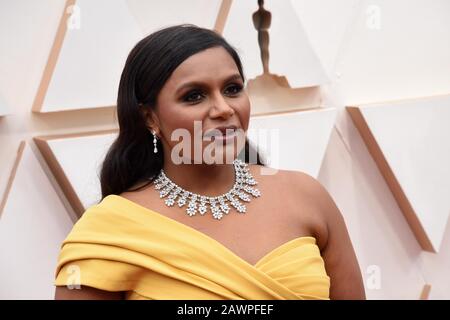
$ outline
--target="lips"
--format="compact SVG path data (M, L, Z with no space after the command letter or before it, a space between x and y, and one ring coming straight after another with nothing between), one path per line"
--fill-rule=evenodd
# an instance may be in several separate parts
M206 131L206 132L204 135L204 137L210 137L212 136L223 137L227 135L233 135L235 132L237 128L237 127L233 125L228 125L230 126L220 126Z

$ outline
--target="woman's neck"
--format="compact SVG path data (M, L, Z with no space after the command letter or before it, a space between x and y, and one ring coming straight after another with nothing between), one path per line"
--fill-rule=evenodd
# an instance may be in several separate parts
M165 161L163 168L167 177L183 189L200 195L215 196L228 192L233 186L235 182L235 174L234 165L225 163L223 164L175 164L170 161Z

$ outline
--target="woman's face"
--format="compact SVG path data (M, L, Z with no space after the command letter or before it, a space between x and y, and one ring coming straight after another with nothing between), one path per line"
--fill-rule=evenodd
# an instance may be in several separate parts
M154 119L154 127L163 145L165 160L169 155L174 163L180 163L180 159L186 163L230 163L238 154L244 145L250 117L250 102L237 67L233 59L223 47L213 47L193 55L187 59L176 68L160 92L157 98L156 108L152 110ZM217 130L211 130L222 126L233 126L237 129L234 135L224 141L208 135L211 133L222 134ZM174 141L171 140L172 133L179 136ZM187 143L184 152L181 147L182 143ZM189 149L191 154L185 153ZM229 133L234 130L225 130Z

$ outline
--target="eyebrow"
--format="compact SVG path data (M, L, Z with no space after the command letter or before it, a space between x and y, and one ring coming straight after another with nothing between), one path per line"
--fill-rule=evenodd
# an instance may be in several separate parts
M207 84L206 82L196 81L191 81L193 82L188 82L182 85L176 90L176 94L188 87L201 86L206 86ZM234 74L226 78L224 82L227 82L238 79L242 79L241 75L237 73L238 74Z

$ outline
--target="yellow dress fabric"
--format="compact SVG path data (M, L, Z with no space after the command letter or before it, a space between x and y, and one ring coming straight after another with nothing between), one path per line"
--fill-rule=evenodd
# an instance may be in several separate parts
M312 299L329 300L330 278L326 272L324 263L314 237L300 237L287 242L276 248L263 257L254 265L247 262L215 239L189 226L151 210L118 195L109 195L99 203L88 208L61 245L55 276L54 285L60 286L81 284L108 291L126 291L126 299L145 299L168 300L195 299L214 300L218 299L273 300Z

